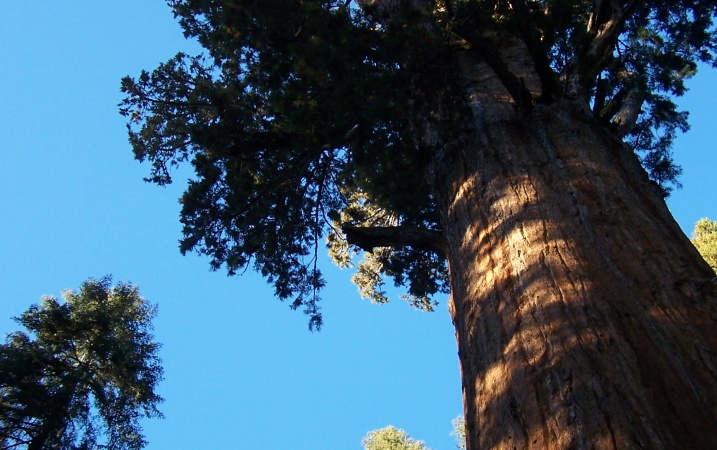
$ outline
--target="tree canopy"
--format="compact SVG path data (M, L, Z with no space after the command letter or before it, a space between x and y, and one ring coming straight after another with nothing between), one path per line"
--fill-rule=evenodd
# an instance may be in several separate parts
M457 443L456 447L460 450L466 450L466 432L465 427L466 425L464 416L460 416L455 418L452 422L453 428L451 435L456 439Z
M309 314L311 328L322 325L317 293L325 283L317 266L318 250L326 234L331 255L340 266L352 265L361 249L367 252L354 277L363 295L381 303L387 299L382 283L386 275L405 288L412 305L431 310L433 294L448 291L448 279L439 215L425 174L447 143L461 139L477 100L466 93L484 91L511 101L519 115L537 106L571 101L591 121L623 137L666 196L681 170L671 161L670 146L677 132L687 130L687 113L678 110L673 99L685 92L685 80L696 72L698 63L715 64L714 1L554 0L358 0L268 0L257 2L222 0L173 0L169 2L187 37L197 39L206 52L196 57L180 53L151 72L123 79L121 111L128 119L129 137L136 158L152 165L148 180L161 185L172 182L172 168L189 161L196 172L181 200L183 231L180 249L210 256L213 269L225 267L231 275L253 267L273 283L277 296ZM485 82L483 73L468 79L462 69L475 61L488 68L498 84ZM509 58L497 49L518 48Z
M715 272L717 272L717 222L704 218L696 222L692 237L692 242L703 257L705 259Z
M417 441L409 437L406 432L393 426L389 425L387 427L369 432L362 442L364 450L432 450L426 446L423 441Z
M130 449L135 450L145 447L139 420L144 417L162 417L157 407L163 399L154 392L163 372L157 352L159 348L150 332L156 308L143 299L134 285L123 283L112 286L109 276L96 280L90 279L82 284L79 291L63 291L63 303L52 297L43 297L39 305L33 305L15 320L28 331L18 331L8 335L6 343L0 346L0 441L3 449Z

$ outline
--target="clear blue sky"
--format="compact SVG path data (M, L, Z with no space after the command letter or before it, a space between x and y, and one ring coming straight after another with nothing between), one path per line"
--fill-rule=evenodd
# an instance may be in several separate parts
M384 307L361 301L348 273L323 264L330 284L323 294L324 331L315 335L308 332L306 317L274 299L265 281L252 274L228 279L223 272L209 272L207 260L191 255L183 258L176 247L180 234L178 198L183 188L181 184L162 189L141 182L148 169L133 160L122 119L117 112L120 77L153 68L180 50L197 51L185 38L162 0L65 0L61 2L6 1L0 19L0 177L0 333L18 329L11 319L44 295L59 295L62 288L77 288L84 279L106 275L137 284L146 298L160 305L155 334L162 347L166 379L159 387L166 419L149 421L144 426L150 449L361 449L360 440L370 430L393 424L437 450L455 449L450 421L462 412L458 361L452 326L442 298L436 314L416 312L399 299ZM712 150L717 142L715 115L717 75L705 69L689 85L693 88L680 103L691 112L692 132L680 137L674 150L684 169L682 190L676 191L667 203L688 235L695 221L706 215L717 220L717 154Z

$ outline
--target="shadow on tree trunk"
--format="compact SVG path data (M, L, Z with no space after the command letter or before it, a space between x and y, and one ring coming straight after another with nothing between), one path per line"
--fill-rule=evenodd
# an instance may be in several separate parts
M447 207L444 218L452 283L452 312L461 359L469 448L713 448L717 442L717 382L714 350L717 346L717 298L708 267L687 240L672 218L656 188L652 188L636 157L601 129L559 108L540 109L525 118L485 116L472 146L464 146L445 157L440 173L454 175L434 182Z

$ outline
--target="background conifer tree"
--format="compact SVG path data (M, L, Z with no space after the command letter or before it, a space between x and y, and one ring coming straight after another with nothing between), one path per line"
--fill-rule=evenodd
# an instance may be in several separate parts
M146 443L142 435L139 420L144 417L161 417L157 407L163 399L155 393L156 384L162 379L163 371L157 354L159 347L150 332L156 308L142 298L134 285L120 283L112 287L110 277L83 282L78 292L64 291L62 303L53 297L43 297L40 305L34 305L15 320L27 330L9 334L6 343L0 346L0 442L2 449L142 449Z
M389 425L387 427L369 432L362 442L364 450L431 450L421 441L417 441L409 437L406 432Z
M717 222L704 218L696 222L692 237L692 241L697 249L713 270L717 273Z

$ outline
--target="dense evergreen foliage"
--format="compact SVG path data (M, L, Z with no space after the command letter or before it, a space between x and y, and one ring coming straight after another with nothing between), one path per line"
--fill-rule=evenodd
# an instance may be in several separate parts
M668 194L681 170L673 164L669 148L677 130L687 130L687 113L678 111L672 99L685 91L684 81L695 73L699 62L713 64L716 41L713 24L716 2L707 0L662 1L508 0L416 0L410 1L280 0L169 0L187 36L198 40L206 52L197 56L179 54L151 72L123 79L121 112L128 118L130 139L136 159L151 164L150 182L170 184L172 168L188 161L196 172L181 200L183 231L180 250L209 255L213 269L224 267L232 274L254 267L276 286L276 295L310 314L312 328L321 326L317 291L325 284L316 264L323 237L328 234L331 254L340 265L351 265L360 249L368 252L355 277L363 296L385 302L384 275L407 287L409 300L418 307L432 309L431 295L446 291L448 278L435 199L425 173L446 143L459 140L471 120L471 100L464 69L467 60L488 66L519 114L528 114L534 106L568 102L582 110L587 120L611 129L639 154L652 179ZM500 55L507 43L522 50L523 66Z
M10 333L6 343L0 346L0 442L2 449L141 449L145 444L139 422L140 418L162 416L156 407L163 399L154 392L163 372L157 354L159 347L150 333L156 309L142 298L135 286L122 283L112 286L109 278L84 282L78 292L64 291L62 303L53 297L43 297L40 305L34 305L15 320L27 330Z

